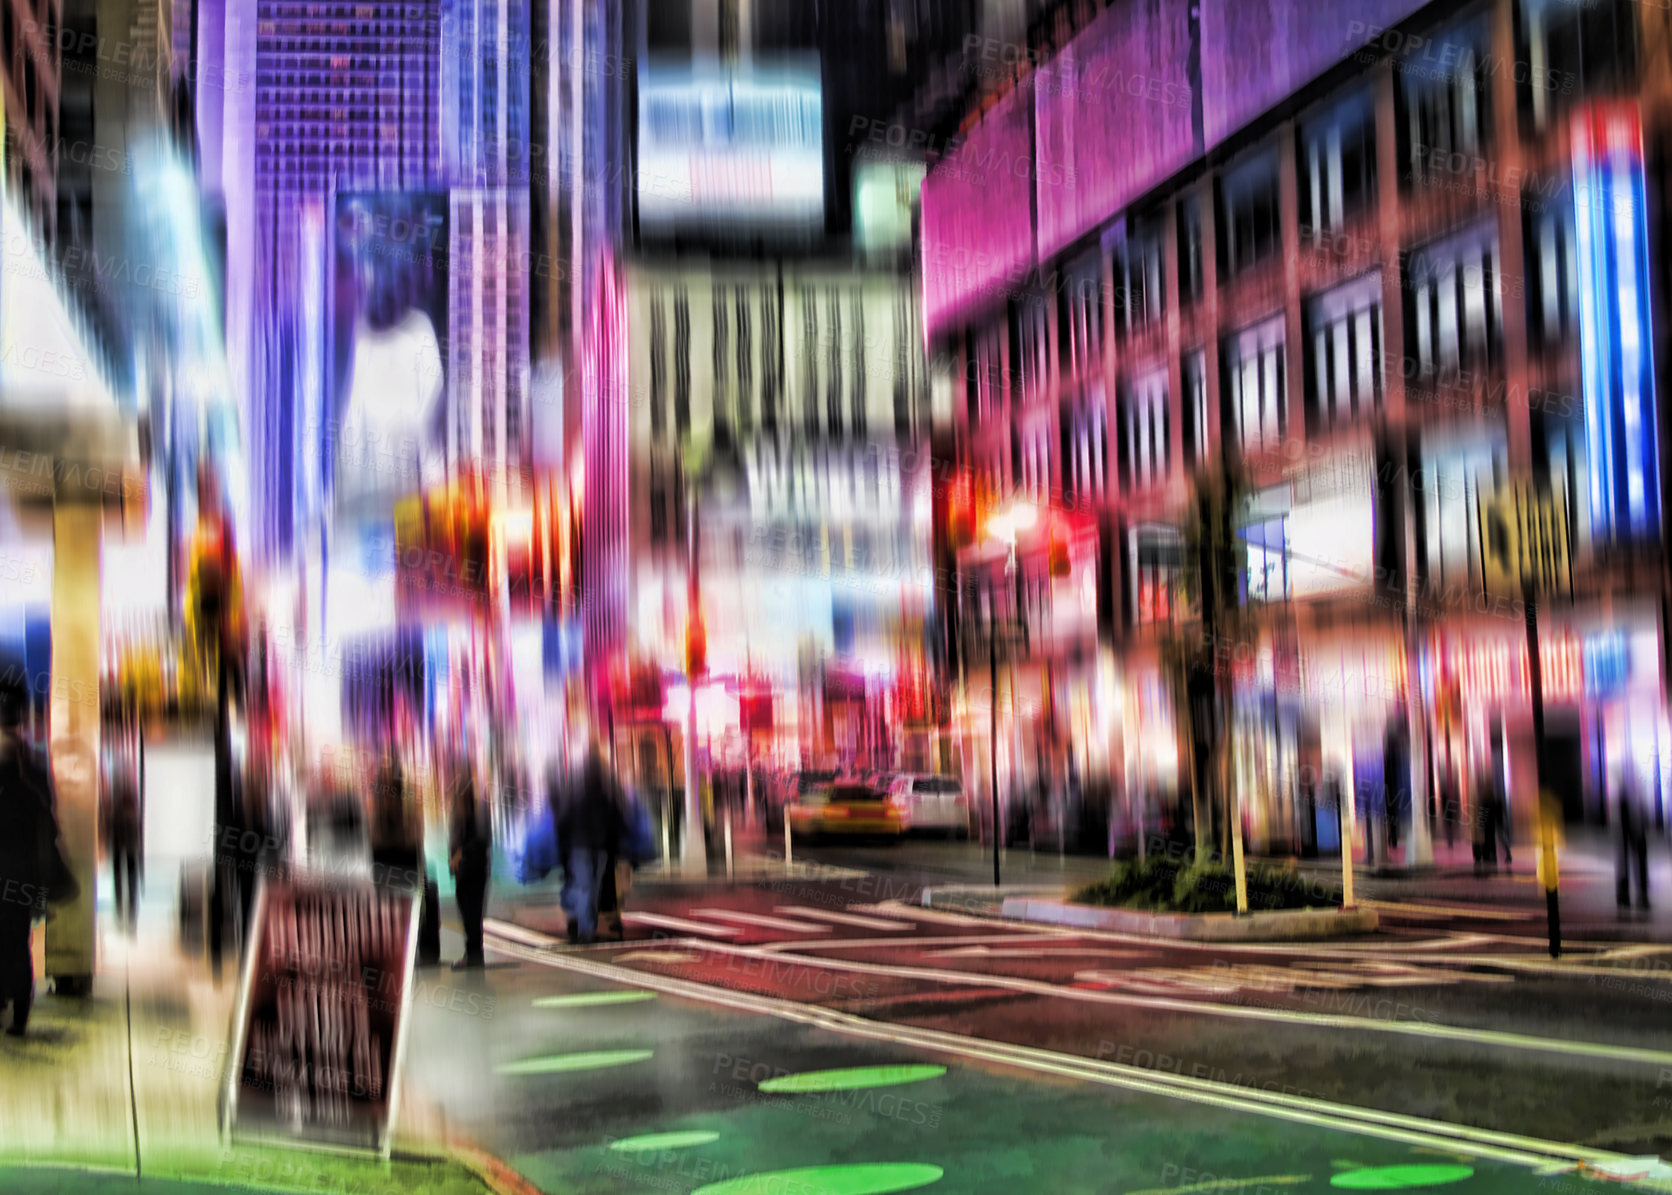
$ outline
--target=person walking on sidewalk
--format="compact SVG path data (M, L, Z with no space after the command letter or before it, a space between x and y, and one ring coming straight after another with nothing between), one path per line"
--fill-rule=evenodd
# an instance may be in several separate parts
M623 831L623 800L605 762L600 744L595 739L590 745L578 782L568 785L556 815L557 839L564 858L565 878L562 898L570 942L591 943L596 939L598 907L606 872L613 870Z
M1619 787L1617 800L1620 829L1620 845L1617 868L1617 905L1622 914L1630 909L1631 872L1635 869L1637 885L1637 907L1643 914L1649 911L1646 818L1634 784L1625 780Z
M28 694L9 683L0 689L0 1009L11 1003L11 1022L5 1033L20 1038L25 1032L33 1001L32 921L45 915L48 896L54 887L67 883L55 811L55 800L49 771L37 752L21 737L21 727Z
M111 786L109 838L113 884L118 921L131 933L137 926L137 901L142 873L143 845L143 824L138 787L131 773L124 770L113 775Z
M374 881L393 892L414 897L420 902L420 929L417 961L421 966L439 963L439 948L436 936L436 886L429 880L424 856L422 811L418 808L401 763L391 754L380 769L374 788L370 836Z
M453 970L482 967L484 963L484 918L491 861L491 830L478 798L472 772L467 764L460 767L455 778L451 808L449 865L455 882L455 896L461 919L466 942L464 956L454 964Z

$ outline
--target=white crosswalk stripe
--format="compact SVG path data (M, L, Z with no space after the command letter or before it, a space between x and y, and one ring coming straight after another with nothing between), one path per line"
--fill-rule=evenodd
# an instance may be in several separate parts
M698 933L718 937L737 937L742 931L734 927L694 921L683 918L647 912L626 912L621 915L624 923L676 930L688 933Z
M765 915L717 908L690 909L692 915L797 933L829 933L832 929L828 926Z
M906 931L914 927L907 923L849 913L843 913L806 906L777 906L776 912L805 917L817 918L852 926L879 931Z

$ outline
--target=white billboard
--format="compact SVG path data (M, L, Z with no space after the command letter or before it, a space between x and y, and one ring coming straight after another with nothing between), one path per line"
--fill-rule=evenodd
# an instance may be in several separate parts
M784 236L811 236L823 229L824 177L822 90L817 56L799 54L731 65L709 60L648 59L639 71L637 195L641 233L722 230Z

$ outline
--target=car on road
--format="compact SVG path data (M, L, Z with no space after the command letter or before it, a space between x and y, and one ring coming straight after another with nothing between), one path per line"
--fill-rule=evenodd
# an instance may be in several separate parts
M793 836L804 838L834 836L900 838L906 829L903 808L881 790L867 785L843 782L813 789L785 810Z
M894 780L889 797L902 811L908 832L936 832L966 839L970 833L970 807L960 781L956 777L933 775L902 775Z

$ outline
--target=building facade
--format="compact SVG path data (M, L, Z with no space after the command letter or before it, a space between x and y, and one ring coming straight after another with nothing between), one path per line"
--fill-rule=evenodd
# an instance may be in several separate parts
M1529 835L1547 789L1574 819L1600 819L1622 783L1661 797L1668 775L1659 463L1666 437L1655 399L1665 360L1666 13L1633 4L1489 0L1473 5L1386 4L1305 18L1284 4L1063 5L1018 54L1028 65L923 183L924 273L931 351L954 355L947 471L974 510L972 542L937 545L958 567L949 638L983 661L990 619L1021 618L1033 633L1010 652L996 702L1014 727L999 746L1000 791L1049 793L1044 815L1111 846L1181 814L1206 757L1185 674L1207 667L1234 696L1230 735L1236 787L1256 845L1279 852L1333 849L1346 829L1375 857L1428 858L1435 834L1468 836L1468 806L1489 782L1508 788L1512 822ZM1241 476L1235 535L1236 629L1204 644L1191 523L1202 486ZM981 669L965 668L966 760L985 788L992 701ZM1042 514L1009 560L981 524L1020 499ZM1269 65L1238 57L1250 43L1272 47ZM1455 778L1463 808L1439 807Z

